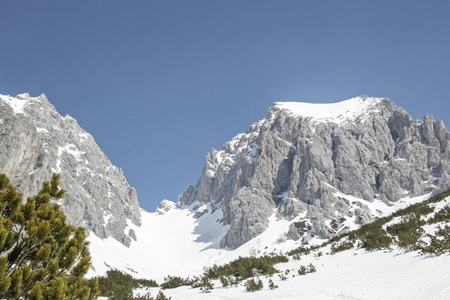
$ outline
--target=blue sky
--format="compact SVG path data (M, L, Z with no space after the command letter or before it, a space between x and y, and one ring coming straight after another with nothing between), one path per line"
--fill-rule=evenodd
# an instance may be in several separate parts
M14 95L28 91L34 97L44 92L62 115L69 114L78 120L79 124L93 135L99 145L114 164L122 168L129 182L137 190L141 206L151 212L163 198L175 201L188 184L196 183L211 147L217 148L237 134L245 131L248 125L264 117L268 107L275 101L334 102L364 94L377 97L389 97L399 106L403 107L415 118L422 118L426 112L450 124L450 1L283 1L218 1L214 0L194 1L22 1L0 0L0 94Z

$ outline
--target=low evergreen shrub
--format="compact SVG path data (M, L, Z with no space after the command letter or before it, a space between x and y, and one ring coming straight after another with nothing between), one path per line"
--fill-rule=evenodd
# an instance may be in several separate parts
M205 270L204 274L207 278L212 279L218 279L222 276L232 276L240 278L242 280L251 277L259 275L270 275L275 273L278 271L272 266L276 264L289 261L287 257L280 255L275 256L249 257L241 257L225 265L221 266L215 265Z
M420 239L424 232L422 228L426 221L421 220L421 215L414 213L410 213L412 214L407 215L402 218L401 222L387 227L387 232L396 237L398 246L403 249L407 251L413 251L418 249L420 245L421 241Z
M301 265L298 271L298 275L305 275L307 274L307 270L305 266L302 265L302 267Z
M254 278L250 278L252 279L248 279L245 284L246 290L246 291L251 292L253 292L261 290L263 287L263 282L259 279L258 278L256 282Z
M213 283L205 276L204 275L201 279L200 284L200 289L203 293L207 293L211 291L213 288Z
M228 287L230 283L229 277L226 277L222 275L219 278L219 279L223 287Z
M347 250L352 249L354 246L354 241L348 240L347 241L343 241L340 243L336 243L338 242L333 243L331 247L331 254L333 254Z
M193 282L187 278L187 279L182 278L177 276L169 276L165 278L164 283L163 283L160 285L162 289L171 289L176 288L182 286L191 285Z
M380 224L375 224L378 226L373 226L368 230L359 236L361 242L359 246L367 251L373 251L385 249L388 249L392 242L392 238L388 236L385 230L383 230Z
M448 205L442 208L442 209L435 213L435 215L426 222L429 224L433 224L441 222L449 221L450 219L450 206Z
M276 289L277 287L278 289L278 286L274 284L272 280L270 278L269 280L269 288L272 290Z
M323 245L314 245L316 246L304 247L300 247L290 251L288 253L289 256L300 255L307 255L313 251L320 248Z
M434 235L427 234L431 243L423 245L420 249L422 254L433 254L437 256L447 253L450 253L450 226L446 225L444 228L438 227L438 229Z
M106 276L98 278L99 287L100 295L106 297L110 299L133 299L133 289L144 287L157 287L158 285L155 281L151 280L141 279L134 279L133 277L118 270L108 270Z

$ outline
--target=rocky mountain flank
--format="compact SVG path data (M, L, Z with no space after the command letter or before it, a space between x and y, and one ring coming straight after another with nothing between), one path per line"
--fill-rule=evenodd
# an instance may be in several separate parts
M136 192L127 182L122 171L113 165L98 146L93 137L79 126L76 120L68 115L62 117L48 101L44 93L38 97L31 97L27 94L22 94L15 97L0 95L0 172L5 173L24 196L34 195L41 186L42 181L51 179L52 173L61 173L61 187L67 191L66 195L59 203L68 218L68 222L74 225L83 226L102 238L111 236L124 244L129 246L131 240L136 238L134 232L127 229L129 222L140 226L140 211Z
M224 145L222 150L208 152L201 177L195 186L189 185L178 199L178 207L190 207L197 211L197 217L221 209L223 214L222 224L231 226L221 241L221 246L234 249L260 234L268 227L269 217L276 212L277 217L292 221L287 237L307 243L314 236L328 238L349 228L349 222L359 224L370 222L377 216L377 212L369 209L367 205L379 200L389 205L403 198L412 197L445 190L450 187L450 136L441 120L435 121L431 115L425 115L423 120L414 120L403 108L397 107L390 99L362 96L333 104L316 104L285 102L276 103L269 108L267 116L249 127L246 133L238 135Z

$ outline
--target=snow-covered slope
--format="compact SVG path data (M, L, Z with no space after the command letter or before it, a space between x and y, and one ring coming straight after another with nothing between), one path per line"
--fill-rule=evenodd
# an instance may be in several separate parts
M61 172L63 186L68 192L61 204L71 223L88 227L93 264L88 276L104 275L108 269L119 269L138 278L154 279L160 282L168 275L187 277L201 274L205 266L224 264L241 256L247 256L284 253L303 244L321 244L324 240L428 197L438 189L448 188L450 181L450 136L443 123L426 115L422 121L414 120L402 109L395 106L390 100L363 96L333 104L317 104L277 102L269 109L266 117L250 126L247 132L236 136L219 151L213 150L207 157L207 163L197 184L186 189L176 204L165 199L153 214L139 209L136 192L128 184L121 171L113 166L96 144L92 136L79 127L74 118L60 116L44 95L35 97L23 94L15 97L0 96L0 167L22 191L31 194L53 172ZM326 299L332 297L352 299L399 298L406 291L418 299L424 295L438 298L449 296L448 288L442 284L449 276L446 270L434 270L435 266L448 264L448 255L428 260L413 253L395 257L401 252L383 253L363 253L359 249L350 253L320 258L312 256L302 258L303 265L316 260L318 273L285 281L276 279L279 289L252 294L244 292L243 287L230 290L220 288L207 295L186 287L166 292L176 299L199 299L274 298L297 299L299 294L307 298ZM300 262L290 262L277 267L281 270L295 269ZM410 283L418 281L428 285L409 288ZM423 271L408 274L408 268ZM410 281L397 281L402 275ZM350 283L357 281L364 289Z
M394 243L384 250L369 252L361 248L358 241L354 241L353 248L339 252L333 251L333 243L316 249L307 254L289 256L289 261L275 265L279 272L271 276L257 276L256 280L261 280L264 286L261 291L249 292L245 290L245 281L236 286L223 287L219 280L212 280L214 287L209 293L203 293L201 289L188 286L164 290L165 295L170 296L174 299L306 299L436 299L450 299L450 272L448 267L450 263L450 257L447 244L446 253L438 256L434 254L424 254L419 251L405 252L404 248L400 248ZM437 228L444 228L449 223L448 212L450 205L450 196L435 202L436 198L426 205L432 210L424 210L416 206L415 213L423 212L419 218L424 221L425 225L421 225L427 234L436 235ZM403 211L403 217L397 216L382 226L386 229L390 225L402 223L411 217L411 210ZM308 270L311 263L315 267L315 272L300 275L299 271L301 266L307 266ZM430 243L429 237L423 234L422 241L417 244L424 245ZM150 289L151 295L156 295L158 289ZM270 289L269 280L275 285L275 289ZM135 291L143 294L149 290ZM434 219L439 211L441 217ZM447 217L442 218L444 211ZM443 240L442 235L439 239Z
M301 261L290 261L289 263L276 265L279 270L283 272L290 270L287 280L281 280L276 274L270 279L279 287L271 291L268 286L268 278L260 277L264 284L263 290L251 293L246 291L244 286L223 288L219 281L214 281L214 288L211 293L203 293L198 289L183 287L171 290L164 290L164 294L174 300L205 299L211 300L234 299L278 299L295 300L299 299L318 300L344 299L355 300L395 299L402 300L421 300L426 299L445 300L450 299L450 273L448 269L450 262L450 255L435 257L421 256L414 252L405 254L397 250L390 252L379 251L369 253L362 250L354 250L342 252L332 256L314 257L313 254L303 257ZM310 262L317 268L317 272L301 276L296 273L301 265L309 265ZM150 292L154 297L157 293L157 289L151 289Z
M137 278L144 278L156 280L161 283L167 275L184 277L201 275L205 266L219 265L224 264L241 256L255 256L284 253L302 245L301 241L287 240L287 235L291 222L287 220L278 218L275 210L270 218L269 226L263 233L234 250L220 247L220 241L230 227L219 222L223 218L221 210L216 210L213 214L205 213L200 218L196 218L196 210L193 206L181 208L176 208L165 199L163 203L165 210L158 208L156 213L141 212L142 225L138 227L130 224L129 228L135 229L137 241L132 241L130 247L126 247L114 239L110 238L103 240L94 235L88 237L91 244L90 249L93 261L89 276L104 275L108 269L118 269ZM373 213L379 216L385 216L396 210L428 198L429 194L419 197L402 199L393 206L389 206L378 200L372 203ZM315 237L309 244L320 244L326 240ZM294 221L307 221L306 216L300 216ZM365 201L357 198L349 198L353 203ZM348 224L352 229L360 227L355 223ZM340 194L341 198L347 195Z

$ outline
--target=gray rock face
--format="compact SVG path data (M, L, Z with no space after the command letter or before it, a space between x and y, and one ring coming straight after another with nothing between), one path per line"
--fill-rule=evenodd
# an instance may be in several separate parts
M136 239L134 231L126 231L127 221L140 226L140 212L136 192L127 182L122 171L113 165L97 145L93 137L77 125L76 120L69 116L62 117L48 101L45 95L33 98L26 94L13 97L0 95L0 172L6 174L12 182L25 197L33 195L40 189L42 181L51 179L52 173L61 173L61 187L67 191L66 195L59 203L66 214L69 223L78 226L83 226L102 238L111 236L124 244L129 245L131 238Z
M220 152L213 149L206 157L206 164L197 184L186 189L178 199L178 206L191 205L200 206L209 202L213 210L223 209L223 224L231 226L220 245L234 249L263 232L268 227L268 217L276 211L279 218L290 220L303 216L303 221L292 223L287 237L306 242L313 236L328 238L347 229L343 224L348 219L360 225L371 221L376 217L363 202L352 202L338 193L363 199L368 203L381 200L388 204L405 197L413 197L450 188L450 136L441 120L435 121L431 115L425 115L423 121L413 120L405 110L395 106L391 100L361 96L340 103L323 105L283 103L276 103L269 108L267 116L262 120L250 126L245 134L240 134L225 144Z

